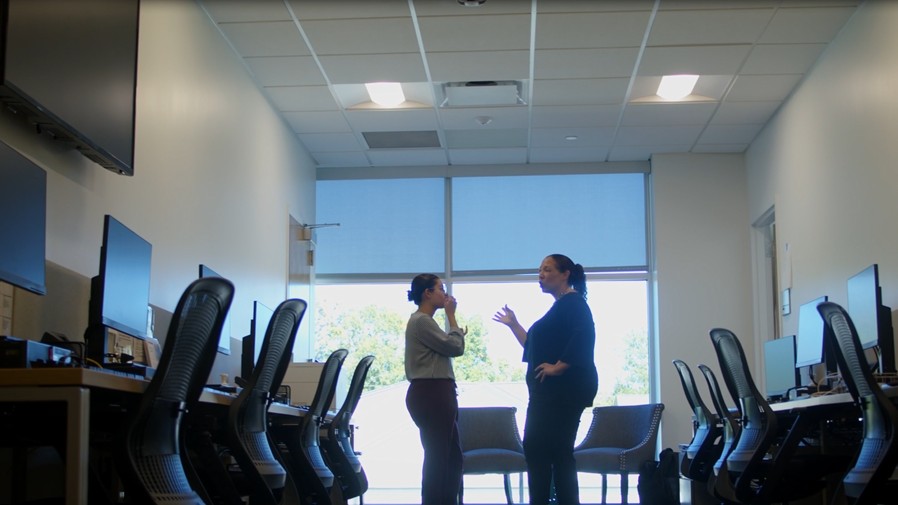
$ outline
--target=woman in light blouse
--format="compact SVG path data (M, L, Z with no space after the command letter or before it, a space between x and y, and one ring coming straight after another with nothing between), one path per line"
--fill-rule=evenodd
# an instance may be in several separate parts
M462 458L457 425L458 404L452 358L464 354L466 330L459 328L455 315L457 303L454 297L447 294L440 278L432 274L421 274L413 278L407 299L419 307L409 318L405 336L405 373L410 383L406 398L408 411L419 429L424 453L422 476L422 505L446 505L456 503L462 480ZM437 309L444 309L449 328L448 334L432 319Z

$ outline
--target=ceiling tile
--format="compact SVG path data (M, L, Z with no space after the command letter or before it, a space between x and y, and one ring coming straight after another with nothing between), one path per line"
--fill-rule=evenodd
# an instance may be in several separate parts
M245 22L260 21L292 21L290 14L282 0L257 0L253 2L245 2L230 0L202 0L202 4L212 18L220 22L236 22L241 21Z
M437 116L433 108L425 109L383 110L352 110L346 111L346 116L351 126L358 131L397 131L396 125L402 125L402 131L425 130L434 130L438 128Z
M748 53L751 49L751 45L729 45L725 46L692 46L650 47L646 49L638 71L639 75L659 75L682 74L715 75L726 75L735 74Z
M801 75L772 75L768 76L750 75L738 76L726 99L728 101L781 101L786 98L801 78Z
M826 46L822 44L772 44L768 45L758 45L753 48L741 70L742 74L790 74L805 73L813 64Z
M530 44L530 15L505 15L499 16L479 15L470 16L419 17L419 24L425 50L429 52L494 51L527 50Z
M418 16L442 16L461 15L476 16L502 14L529 14L531 10L531 0L493 0L478 6L463 6L455 2L449 2L445 0L414 0L414 5Z
M507 149L453 149L449 150L449 158L451 164L464 165L494 164L522 164L527 162L527 150L524 148L509 148Z
M479 124L476 118L481 117L489 118L489 122L481 127L485 129L506 129L518 127L529 123L529 111L527 107L496 107L490 108L483 107L479 108L447 108L439 110L440 122L445 129L469 129Z
M367 0L287 0L299 20L362 18L396 17L409 16L408 0L378 0L374 2Z
M602 146L607 147L612 143L614 135L615 128L611 127L605 127L601 128L536 128L532 129L531 140L531 146L536 147L569 148L578 148ZM569 137L576 137L576 140L565 140Z
M306 111L302 112L283 112L282 114L296 133L325 133L352 132L352 129L344 117L343 113L339 111Z
M316 133L312 134L297 134L307 148L312 152L356 151L365 148L354 134L350 133Z
M780 8L758 42L763 44L778 43L828 43L837 33L857 8L851 7L802 7L800 8Z
M613 103L623 103L630 80L626 78L608 78L606 79L573 79L535 80L533 87L533 102L544 105L608 104Z
M703 125L707 123L717 106L717 103L660 103L634 104L630 103L625 108L621 124L625 126L644 126L659 125L664 126L687 125Z
M525 128L510 129L446 130L446 147L452 149L463 148L484 148L497 147L501 148L514 147L527 147L528 139L528 130Z
M594 162L598 160L604 160L607 156L609 149L606 145L602 147L588 147L584 148L568 147L535 147L530 150L530 163L565 163Z
M778 101L755 102L730 102L728 101L721 104L714 116L711 120L709 124L753 124L766 123L778 108L782 102Z
M491 51L475 52L455 52L429 53L427 57L432 79L437 82L455 82L493 80L516 80L529 78L529 56L527 51Z
M613 105L597 105L593 106L533 106L531 127L536 128L596 127L616 126L620 115L621 106Z
M614 48L610 49L579 49L537 50L535 55L534 70L535 79L595 78L629 77L632 73L639 53L638 48Z
M244 57L261 56L306 56L311 54L307 46L292 21L274 21L270 22L256 22L220 23L219 27L234 47L236 51Z
M623 126L619 128L615 141L616 145L628 146L653 145L657 146L691 144L695 142L702 130L702 126L698 125L676 126Z
M552 0L537 2L537 9L539 14L558 13L595 12L636 11L651 11L655 2L654 0L602 0L601 2L593 1L571 0Z
M763 124L745 125L709 125L702 134L699 139L698 143L705 144L750 144L764 126Z
M650 46L713 45L732 44L750 44L756 41L775 12L773 8L765 9L734 9L679 11L662 11L656 15L648 42Z
M323 68L331 83L337 84L350 83L359 83L385 81L400 82L418 82L426 80L423 63L419 53L409 53L405 54L351 55L343 55L321 56L319 59Z
M536 46L537 50L550 49L614 48L621 47L637 47L641 45L650 16L648 11L636 12L570 13L560 14L545 14L537 16L536 37Z
M262 86L287 86L310 85L322 85L326 84L325 80L312 56L280 56L278 57L247 57L245 61L255 77L258 84Z
M338 110L338 106L334 98L329 89L325 86L287 86L283 87L265 87L265 91L280 111L327 111Z
M311 42L312 50L318 55L349 55L389 53L413 53L418 51L418 45L411 17L399 18L350 19L307 21L302 22L303 29Z

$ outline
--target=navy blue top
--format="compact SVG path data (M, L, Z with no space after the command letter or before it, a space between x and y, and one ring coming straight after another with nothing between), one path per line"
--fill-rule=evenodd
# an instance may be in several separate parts
M524 348L523 361L527 363L526 381L531 399L554 399L581 405L585 408L591 404L597 392L598 381L597 372L594 361L595 336L595 326L591 312L584 298L577 293L570 293L557 300L546 314L532 325L528 332ZM535 367L543 363L555 364L559 360L571 366L559 376L547 376L541 383L536 377Z

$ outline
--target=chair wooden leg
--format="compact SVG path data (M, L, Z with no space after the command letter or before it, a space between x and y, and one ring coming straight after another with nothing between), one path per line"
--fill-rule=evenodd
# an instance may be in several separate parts
M505 493L508 505L514 505L511 489L511 482L509 474L503 474L504 482ZM458 505L462 505L461 503Z
M621 502L623 505L627 505L628 501L628 474L625 472L621 474L621 482L620 486L621 492Z
M606 504L607 492L607 475L605 474L601 474L601 479L602 483L601 490L601 503L604 505Z

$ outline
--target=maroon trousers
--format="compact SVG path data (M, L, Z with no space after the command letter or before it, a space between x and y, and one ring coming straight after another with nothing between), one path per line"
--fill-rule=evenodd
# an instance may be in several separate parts
M458 406L455 381L450 379L413 379L410 383L406 398L407 409L419 430L424 453L422 477L422 505L449 505L457 503L462 480L462 457L457 424Z

